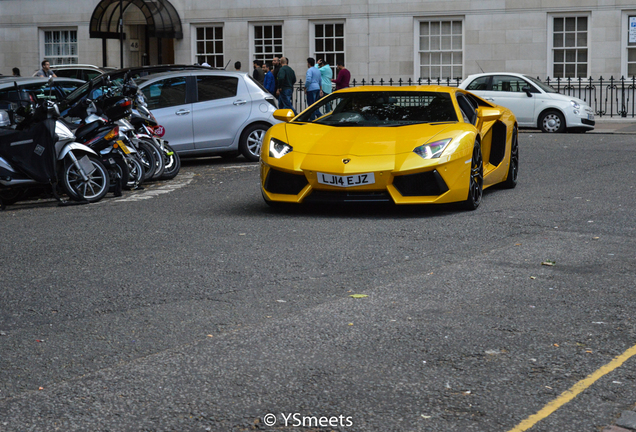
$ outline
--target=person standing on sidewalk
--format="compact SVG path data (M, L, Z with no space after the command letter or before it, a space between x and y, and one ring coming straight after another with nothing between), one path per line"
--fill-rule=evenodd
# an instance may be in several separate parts
M350 73L344 66L344 62L338 62L336 67L337 71L337 76L335 80L331 80L336 84L336 90L338 90L349 87L350 77L351 77Z
M280 61L279 57L273 57L271 70L275 78L276 79L277 79L278 73L281 67Z
M329 64L325 62L321 59L319 59L316 67L318 68L321 74L322 83L321 88L320 97L328 96L332 91L332 82L333 72Z
M262 84L264 83L264 73L261 67L261 63L260 60L254 60L253 63L253 78L257 81Z
M307 106L311 106L319 97L320 90L321 86L321 74L319 70L315 66L315 59L310 57L307 60L308 69L306 73L305 91L307 102ZM310 120L314 120L311 117Z
M264 73L264 80L263 85L267 91L274 95L276 92L276 81L274 76L270 69L271 69L270 64L264 63L262 68Z
M280 60L281 66L277 76L277 91L276 93L279 99L279 108L287 108L292 110L296 114L295 110L292 103L293 87L296 82L296 78L295 73L292 68L287 65L287 59L283 56Z

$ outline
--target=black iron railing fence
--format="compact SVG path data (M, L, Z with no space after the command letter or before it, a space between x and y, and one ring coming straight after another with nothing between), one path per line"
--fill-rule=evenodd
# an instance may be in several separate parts
M615 79L613 76L606 80L602 76L597 79L589 78L559 78L553 79L547 78L544 83L551 86L559 93L581 99L590 105L598 117L627 117L636 118L636 77ZM369 85L392 86L433 85L440 85L458 87L462 80L458 78L452 79L439 79L421 78L417 80L390 79L386 80L382 79L377 80L371 79L367 81L363 79L359 81L353 79L350 84L353 87ZM304 84L302 80L296 84L293 99L295 109L299 112L306 108L306 99L304 93Z

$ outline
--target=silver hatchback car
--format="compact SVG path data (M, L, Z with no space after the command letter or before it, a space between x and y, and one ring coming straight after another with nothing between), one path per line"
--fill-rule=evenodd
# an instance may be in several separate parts
M273 113L276 109L276 102L273 96L247 73L212 70L185 70L152 75L137 79L136 82L143 93L150 109L160 125L165 129L165 138L180 156L215 155L236 156L240 153L250 161L258 161L262 140L267 130L278 121L273 118Z

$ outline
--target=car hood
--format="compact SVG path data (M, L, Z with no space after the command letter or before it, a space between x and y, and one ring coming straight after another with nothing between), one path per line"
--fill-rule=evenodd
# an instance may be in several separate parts
M423 125L414 125L394 127L336 127L313 124L293 123L287 123L286 128L287 142L293 147L295 152L317 155L330 155L334 156L345 155L367 156L388 155L410 152L416 147L431 141L436 136L456 128L457 123L450 123Z
M589 104L585 101L581 99L574 97L557 93L544 93L544 97L546 96L550 99L558 101L563 102L575 101L576 102L582 106L588 106Z

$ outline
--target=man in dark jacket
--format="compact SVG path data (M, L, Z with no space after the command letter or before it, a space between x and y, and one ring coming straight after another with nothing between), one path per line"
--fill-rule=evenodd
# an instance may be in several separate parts
M272 66L271 70L275 78L277 78L278 73L281 67L279 57L274 57L272 61Z
M295 110L292 103L293 87L296 81L295 73L292 68L287 65L287 58L283 57L280 59L281 67L277 76L277 95L279 99L279 108L287 108L292 110L296 114Z
M253 73L253 78L260 83L263 84L264 80L264 73L261 67L261 63L260 60L254 60L253 63L254 70Z

